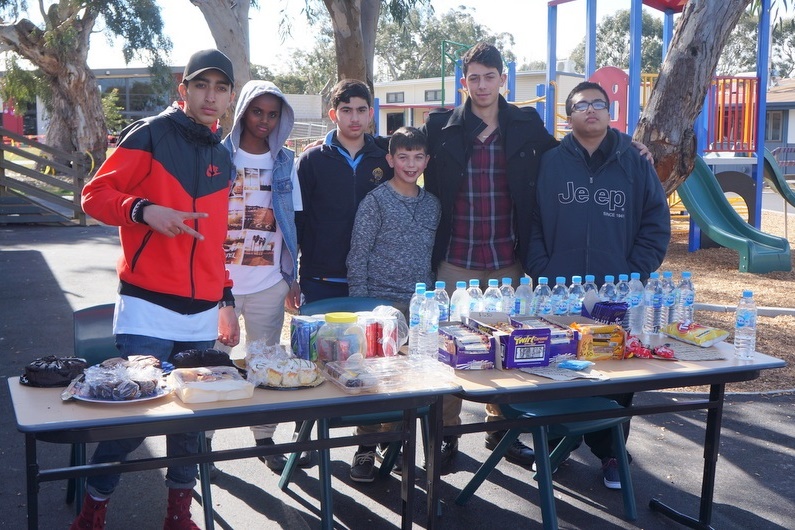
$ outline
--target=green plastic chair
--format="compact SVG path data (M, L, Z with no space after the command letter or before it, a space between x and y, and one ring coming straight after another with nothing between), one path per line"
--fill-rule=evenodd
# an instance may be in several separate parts
M109 358L118 357L120 353L116 346L113 331L113 320L115 304L104 304L78 310L73 313L74 331L74 355L86 360L89 366L98 364ZM76 513L81 511L85 488L85 478L68 480L66 496L67 504L75 503ZM211 504L209 470L209 463L201 463L200 468L200 482L203 501ZM86 443L73 443L71 447L70 466L86 465ZM200 435L200 451L207 452L205 437ZM209 526L207 522L207 515L205 511L205 524Z
M553 424L531 427L521 427L510 429L455 500L458 505L466 504L521 433L532 433L537 471L534 477L538 483L544 529L557 529L557 521L552 480L552 472L571 451L576 448L583 434L611 428L615 452L618 463L626 518L633 520L637 519L637 510L629 467L622 425L629 418L619 417ZM569 413L619 410L624 408L614 401L603 397L592 397L548 401L498 405L502 413L508 419L551 417ZM550 455L547 443L550 437L554 439L563 438Z
M383 299L367 297L338 297L325 299L302 305L299 309L300 315L311 315L342 311L348 312L369 311L380 305L393 305L391 301ZM379 413L344 416L318 420L317 439L330 439L330 428L351 427L403 421L403 411L387 411ZM319 456L319 473L321 488L320 496L321 502L321 528L333 528L333 506L331 482L330 449L318 450ZM400 453L401 444L398 440L389 443L378 473L383 477L389 475ZM294 473L300 453L291 453L280 478L279 485L280 490L286 490ZM427 455L427 442L429 434L428 416L430 407L423 407L417 410L417 415L421 422L421 431L423 439L423 447ZM315 421L306 421L301 424L296 441L302 442L309 439Z

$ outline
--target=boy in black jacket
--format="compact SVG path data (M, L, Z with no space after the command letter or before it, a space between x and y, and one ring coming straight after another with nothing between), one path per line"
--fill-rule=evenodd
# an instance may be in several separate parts
M338 127L327 135L322 145L308 149L300 157L297 171L302 193L303 211L295 213L300 253L300 287L306 303L327 298L348 296L346 259L349 251L353 225L359 202L378 185L390 179L393 173L386 160L386 152L375 144L372 136L366 132L370 126L374 111L370 91L362 81L344 79L332 89L329 117Z

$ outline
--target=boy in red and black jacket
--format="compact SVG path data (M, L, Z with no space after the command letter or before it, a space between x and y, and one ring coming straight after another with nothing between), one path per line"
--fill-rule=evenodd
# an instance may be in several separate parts
M165 361L180 350L213 348L216 339L232 347L240 340L223 245L226 236L228 196L232 167L229 151L221 144L216 122L232 103L234 78L231 60L218 50L203 50L190 57L178 90L182 99L159 115L136 122L124 131L117 147L83 191L82 204L86 213L106 224L118 226L123 253L117 264L120 284L114 319L115 342L122 355L147 354ZM169 466L166 476L169 498L165 529L199 528L190 519L191 494L196 482L197 465ZM103 528L109 498L119 481L119 474L88 477L84 506L70 528ZM125 461L126 455L142 443L143 438L99 442L91 463ZM168 456L179 456L198 453L198 432L168 435Z

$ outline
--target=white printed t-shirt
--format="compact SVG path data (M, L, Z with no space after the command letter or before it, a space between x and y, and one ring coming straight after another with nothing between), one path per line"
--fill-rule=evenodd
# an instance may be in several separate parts
M281 280L280 260L283 240L282 232L276 221L272 205L272 185L273 159L271 152L260 154L251 154L238 147L235 155L234 162L237 171L235 180L230 191L227 238L225 242L226 262L234 283L233 294L245 295L255 293L271 287ZM293 185L293 203L295 211L303 210L299 184L294 164L291 178Z

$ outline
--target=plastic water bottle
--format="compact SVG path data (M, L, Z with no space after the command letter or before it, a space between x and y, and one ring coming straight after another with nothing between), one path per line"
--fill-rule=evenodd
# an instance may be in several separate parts
M584 290L586 294L590 291L596 291L596 294L598 294L598 288L595 282L595 276L590 274L585 274L585 282L583 286Z
M487 288L483 294L483 311L490 313L502 311L503 303L502 294L499 287L499 281L496 279L489 279Z
M500 287L500 291L502 295L502 307L501 311L510 315L515 315L515 292L512 286L512 279L507 277L502 278L502 284Z
M582 284L582 277L577 275L572 276L572 283L569 287L568 292L568 314L573 315L581 315L583 301L585 294L584 286Z
M737 306L735 320L734 345L735 355L742 360L749 360L753 359L756 343L756 332L757 310L752 291L745 290Z
M663 296L662 321L662 325L666 326L674 321L676 306L676 301L677 289L673 279L673 275L671 271L664 271L662 280Z
M629 275L625 274L619 274L619 281L616 285L616 301L625 303L629 306L628 300L630 295L629 279ZM630 326L629 324L630 312L628 309L625 313L621 323L622 328L628 330Z
M629 286L629 276L626 274L619 274L618 278L619 280L616 286L616 302L625 302L629 294L630 289Z
M466 289L466 281L456 281L456 288L450 300L450 312L449 317L450 321L460 321L464 317L468 316L469 302L469 296Z
M469 296L469 306L467 316L473 312L478 312L483 311L483 293L480 288L478 279L470 279L467 292Z
M690 271L682 271L681 280L677 289L677 300L676 321L681 324L688 325L694 322L694 312L695 292L692 281Z
M629 281L630 293L626 300L628 307L629 318L627 319L628 325L628 331L634 335L642 334L644 320L643 307L644 291L644 287L640 279L640 273L636 272L631 272Z
M661 334L663 300L664 294L661 280L658 272L653 272L647 281L644 292L644 317L643 332L649 334L657 335Z
M426 291L420 310L420 321L417 334L419 346L417 354L431 358L436 359L438 354L439 337L438 333L439 327L439 306L433 291Z
M557 315L568 315L568 288L566 285L566 278L561 276L562 277L556 277L556 283L551 292L551 306L552 314Z
M420 313L426 290L425 283L415 283L415 292L410 299L409 310L409 354L417 354L419 347L418 333L420 322Z
M605 275L603 284L599 290L599 294L600 300L605 301L615 301L616 297L616 287L614 283L615 277L612 275Z
M551 297L552 293L548 283L548 277L538 277L538 284L533 294L529 312L530 316L539 316L550 315L552 312Z
M446 291L446 285L444 281L436 281L434 295L439 307L439 322L447 322L450 318L450 298Z
M525 316L529 316L533 297L533 292L531 284L531 279L525 276L520 279L520 284L516 290L515 296L514 315Z

